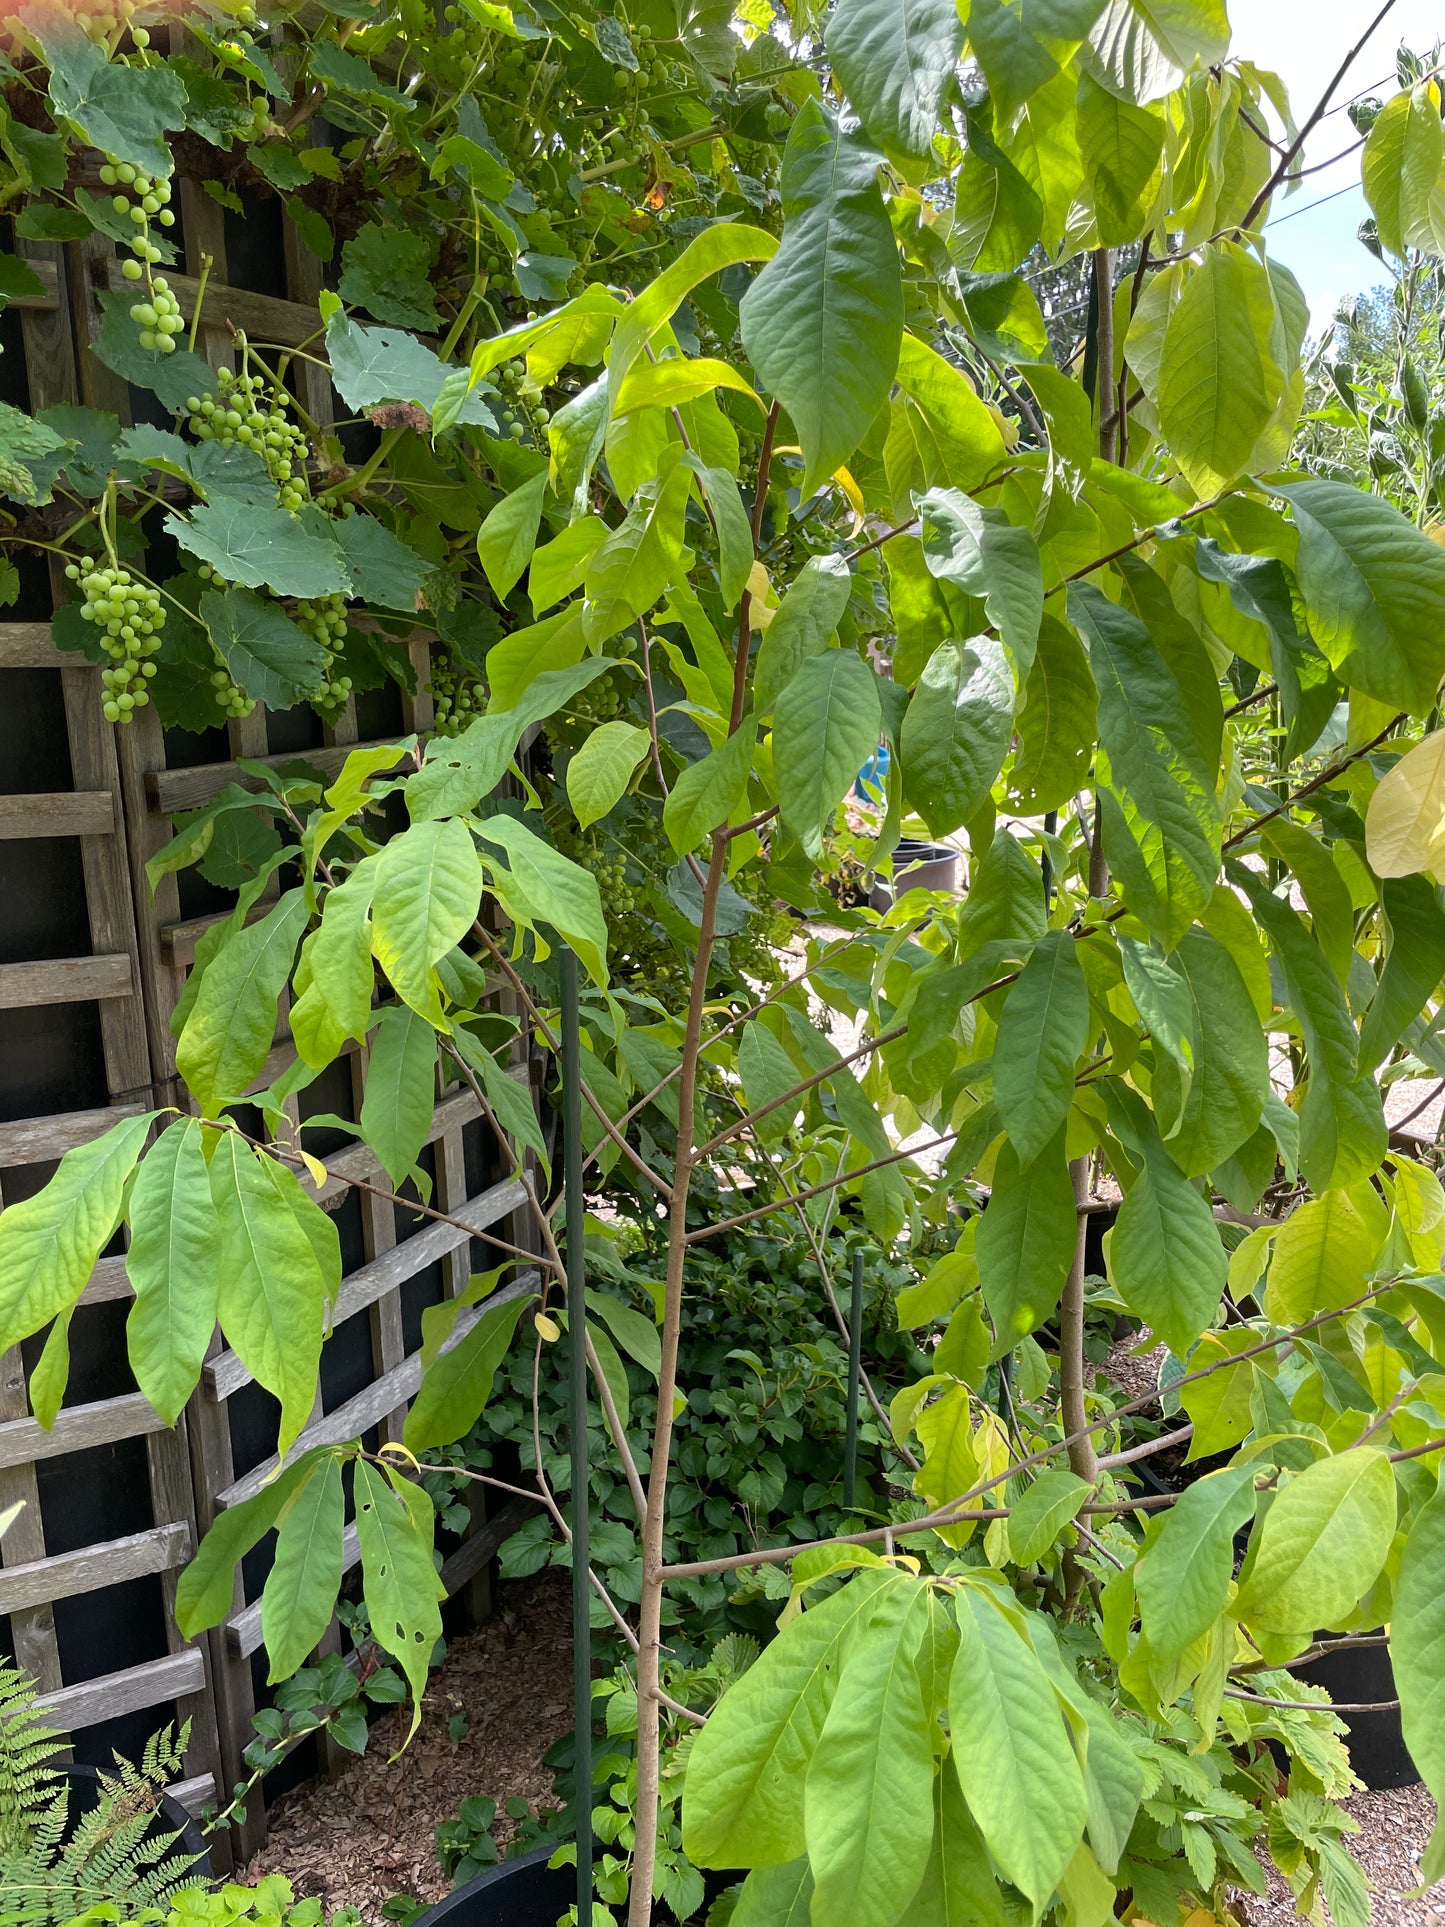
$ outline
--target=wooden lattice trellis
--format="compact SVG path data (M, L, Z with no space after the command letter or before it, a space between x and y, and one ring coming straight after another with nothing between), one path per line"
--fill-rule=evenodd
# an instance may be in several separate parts
M238 1571L231 1616L205 1643L187 1644L174 1626L175 1576L216 1514L256 1492L274 1464L275 1420L243 1365L216 1337L199 1387L179 1425L171 1431L134 1387L94 1401L70 1393L50 1433L30 1416L20 1347L0 1360L0 1505L21 1497L28 1505L0 1551L0 1611L17 1658L40 1682L48 1706L78 1736L128 1715L192 1720L184 1799L197 1808L241 1778L256 1705L262 1571ZM0 1122L0 1201L30 1194L65 1150L106 1130L119 1115L184 1101L169 1024L200 934L228 908L186 906L186 879L167 875L152 895L144 864L171 837L173 815L202 805L231 781L255 782L233 760L242 756L334 774L363 736L384 742L431 726L427 637L409 643L418 692L373 699L370 719L355 699L326 727L310 711L253 715L200 739L164 729L150 707L119 731L103 721L98 670L55 649L45 622L0 624L0 703L10 670L60 680L70 749L69 780L44 791L9 796L0 770L0 839L77 838L81 850L92 954L0 963L0 1011L76 1000L98 1007L107 1102L80 1111ZM297 1448L355 1437L396 1438L420 1377L420 1308L463 1289L473 1269L471 1240L456 1225L421 1219L344 1180L385 1181L364 1144L330 1152L320 1202L339 1216L345 1272L312 1420ZM19 303L31 410L75 401L130 422L133 394L85 348L99 333L98 291L122 284L112 244L99 237L69 248L26 246L45 291ZM264 343L294 348L316 334L321 267L284 223L285 297L230 285L223 211L184 183L179 228L188 273L168 276L189 320L208 264L198 345L214 366L233 365L234 328ZM531 1249L522 1182L506 1176L469 1091L439 1091L427 1159L439 1209L478 1233L505 1221L504 1237ZM38 1470L46 1461L143 1440L152 1524L122 1537L56 1552ZM54 1603L157 1574L162 1588L166 1650L115 1672L83 1678L56 1635ZM521 1514L514 1506L489 1519L478 1502L470 1531L446 1561L442 1577L476 1615L485 1610L489 1561ZM365 1087L366 1051L356 1049L323 1077L311 1108L356 1117ZM324 368L297 360L298 400L317 424L333 422L336 406ZM78 1313L129 1297L122 1252L102 1257ZM294 1058L285 1011L258 1089ZM234 1849L244 1859L264 1833L263 1803L254 1800ZM345 1562L356 1564L355 1532L347 1530ZM523 1058L512 1069L525 1082L532 1068Z

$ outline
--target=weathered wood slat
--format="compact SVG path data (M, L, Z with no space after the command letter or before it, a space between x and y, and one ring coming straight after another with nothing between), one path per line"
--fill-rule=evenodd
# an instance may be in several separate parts
M439 1258L469 1240L467 1233L448 1223L434 1223L347 1276L342 1282L333 1313L334 1326L367 1307ZM524 1186L515 1181L498 1185L465 1204L454 1213L476 1233L497 1222L525 1199ZM253 1379L236 1353L227 1349L203 1365L205 1381L213 1396L224 1401Z
M386 1414L412 1398L422 1377L421 1351L410 1354L401 1365L304 1430L292 1449L295 1456L321 1445L340 1444L360 1436ZM535 1296L538 1283L537 1273L529 1272L483 1303L461 1311L445 1351L453 1348L488 1310L521 1297ZM228 1509L255 1495L277 1470L278 1460L272 1456L217 1495L217 1504Z
M112 793L107 790L0 795L0 840L93 835L112 836L116 827Z
M268 341L297 348L318 334L317 310L293 302L239 288L216 284L213 278L206 286L203 314L208 324L229 322L258 341ZM193 318L200 284L197 277L168 273L166 278L186 320ZM133 293L133 284L123 278L121 261L117 257L109 264L108 283L112 290Z
M0 1168L57 1160L67 1151L101 1136L124 1118L138 1114L148 1107L136 1101L103 1108L0 1123Z
M13 1419L0 1424L0 1470L166 1429L165 1422L141 1393L131 1393L62 1410L48 1433L34 1418Z
M22 313L48 313L56 311L60 307L57 263L53 260L31 257L25 263L42 283L42 291L38 294L26 294L8 297L6 306Z
M81 1295L80 1303L86 1305L122 1300L133 1296L133 1290L128 1276L124 1257L117 1256L99 1259Z
M138 1577L175 1570L191 1556L192 1544L189 1526L178 1521L96 1546L0 1568L0 1614L12 1612L93 1591Z
M208 1772L194 1778L172 1784L165 1791L193 1818L198 1818L205 1807L215 1802L216 1784L214 1776Z
M35 1703L58 1724L72 1730L137 1711L198 1691L204 1685L205 1669L201 1652L193 1647L150 1662L41 1695Z
M134 994L132 963L128 954L111 955L0 965L0 1009L27 1008L127 996Z
M172 770L158 769L147 774L147 788L153 807L164 813L187 811L205 805L233 782L251 791L263 788L259 779L232 762L200 765ZM354 749L377 747L389 739L383 738L362 745L335 743L298 752L259 756L254 759L276 770L302 765L328 778L336 775Z
M52 640L50 623L46 622L20 622L16 623L0 623L0 668L42 668L57 669L90 667L86 659L76 653L58 650Z

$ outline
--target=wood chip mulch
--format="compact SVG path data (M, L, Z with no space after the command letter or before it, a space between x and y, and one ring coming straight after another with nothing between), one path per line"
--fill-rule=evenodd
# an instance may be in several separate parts
M442 1899L452 1886L435 1855L433 1835L438 1824L456 1817L463 1799L478 1794L497 1801L496 1839L504 1845L514 1825L505 1815L504 1802L517 1795L539 1806L551 1805L552 1772L542 1757L572 1727L570 1574L556 1569L495 1586L496 1616L478 1630L449 1642L444 1666L431 1677L420 1728L411 1746L394 1761L390 1757L404 1736L410 1709L390 1710L373 1724L367 1753L335 1780L311 1782L282 1797L270 1814L268 1839L240 1877L250 1883L267 1873L282 1873L300 1896L319 1896L328 1911L349 1903L371 1927L384 1927L380 1907L392 1894L405 1893L429 1903ZM459 1712L468 1722L462 1738L450 1738L447 1723Z
M1423 1786L1363 1792L1342 1803L1360 1824L1361 1832L1345 1837L1345 1846L1360 1863L1371 1886L1371 1927L1445 1927L1445 1885L1436 1886L1427 1896L1411 1900L1401 1897L1417 1884L1419 1863L1435 1820L1435 1804ZM1251 1927L1293 1927L1298 1918L1292 1899L1281 1881L1272 1874L1269 1899L1246 1898L1244 1905Z

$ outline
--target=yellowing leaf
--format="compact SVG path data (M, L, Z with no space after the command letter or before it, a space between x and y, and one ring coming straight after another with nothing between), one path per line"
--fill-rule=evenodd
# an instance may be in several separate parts
M1378 876L1404 876L1427 870L1438 875L1445 869L1445 730L1435 732L1411 750L1386 774L1369 802L1366 820L1366 852L1372 868Z

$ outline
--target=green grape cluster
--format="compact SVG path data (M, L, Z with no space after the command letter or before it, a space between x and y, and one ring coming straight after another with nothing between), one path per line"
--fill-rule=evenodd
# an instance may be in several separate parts
M278 485L280 505L294 512L307 500L305 468L307 446L304 434L288 420L280 389L249 369L239 376L222 367L216 374L218 392L215 397L187 397L187 424L198 439L216 441L221 447L246 446L262 456L272 480Z
M435 707L435 730L442 736L455 736L465 730L473 720L484 712L487 698L484 685L468 672L451 649L438 646L432 650L429 688Z
M502 397L501 420L503 433L513 440L523 440L530 427L534 440L543 441L550 413L542 403L537 390L528 386L525 363L519 359L501 364L496 377Z
M165 612L159 592L137 581L128 570L117 565L85 569L73 562L64 569L67 579L79 586L83 599L80 610L82 618L98 627L101 644L113 666L102 670L103 714L112 723L130 722L134 711L149 702L147 683L157 672L152 658L159 648Z
M321 689L312 700L318 707L334 711L343 707L352 693L353 679L336 671L336 653L345 635L347 624L345 599L339 592L327 596L298 601L294 611L294 621L321 646L325 664Z
M151 237L151 220L166 228L174 225L170 181L153 177L132 164L108 154L100 170L101 183L116 190L111 201L116 212L127 215L134 228L132 251L136 258L123 262L122 273L129 282L145 282L138 301L130 308L130 318L138 324L140 346L149 352L174 353L185 326L180 306L166 279L152 274L154 264L161 259L161 250Z

